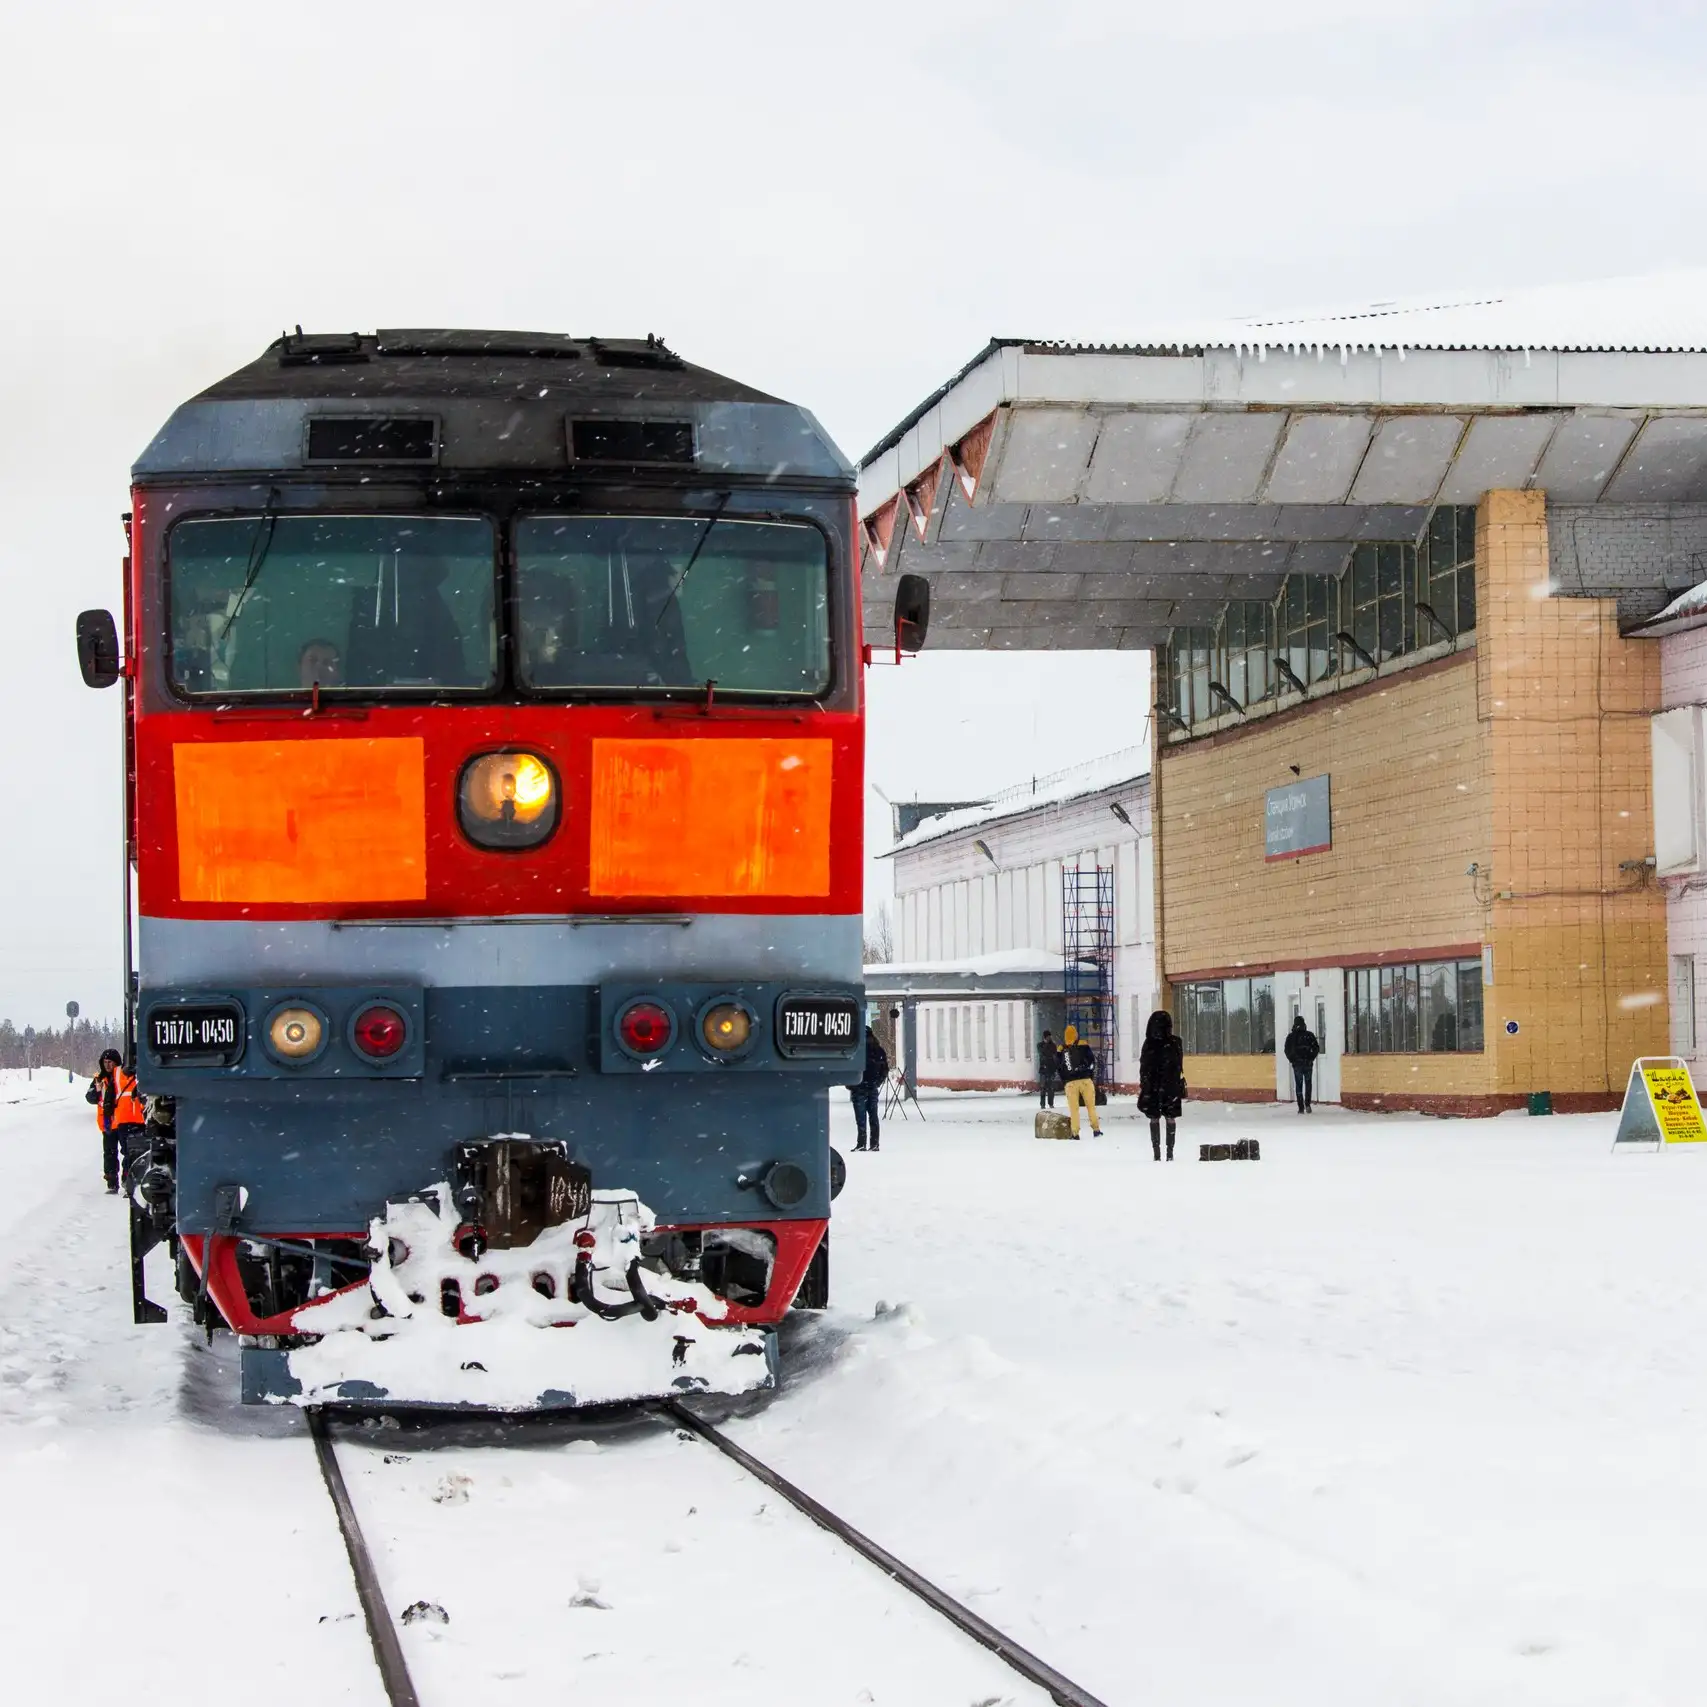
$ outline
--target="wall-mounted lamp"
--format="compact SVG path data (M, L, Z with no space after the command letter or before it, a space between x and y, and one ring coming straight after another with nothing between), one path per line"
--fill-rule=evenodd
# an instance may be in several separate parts
M1243 717L1246 707L1225 685L1212 679L1208 684L1210 693L1227 707Z
M987 859L993 868L999 869L996 859L988 844L982 839L975 839L972 844L973 848Z
M1118 802L1109 802L1109 809L1117 819L1129 828L1136 829L1133 821L1126 809Z
M1277 673L1299 694L1307 693L1306 685L1292 669L1288 662L1283 658L1277 655L1274 661Z
M1378 669L1377 661L1356 639L1350 632L1341 630L1333 636L1340 644L1352 652L1367 667L1373 670Z

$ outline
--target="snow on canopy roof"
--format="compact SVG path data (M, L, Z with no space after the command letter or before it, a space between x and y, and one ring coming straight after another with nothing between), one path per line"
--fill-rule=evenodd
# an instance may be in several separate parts
M1061 954L1039 949L1012 949L958 959L937 961L874 963L863 968L867 975L922 977L957 974L973 976L993 976L1008 973L1060 973L1063 963Z
M1632 637L1660 637L1669 633L1681 632L1707 625L1707 579L1675 598L1658 613L1627 632Z
M927 819L878 857L887 857L968 829L1018 816L1042 807L1057 806L1147 777L1150 769L1150 747L1139 743L1005 789L981 805L967 807Z
M1504 350L1638 352L1707 352L1707 267L1596 281L1394 299L1343 310L1288 316L1252 316L1183 326L1151 339L1116 343L1028 341L1028 348L1117 351L1228 348L1307 350Z

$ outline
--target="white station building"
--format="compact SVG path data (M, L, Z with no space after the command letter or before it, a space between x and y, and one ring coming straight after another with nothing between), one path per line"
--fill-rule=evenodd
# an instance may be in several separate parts
M912 1018L900 1028L902 1065L922 1085L958 1089L1030 1087L1036 1082L1036 1046L1044 1028L1060 1038L1073 992L1072 963L1089 979L1092 963L1071 953L1073 943L1100 941L1105 1014L1104 1072L1111 1089L1136 1089L1138 1049L1149 1014L1158 1005L1148 745L1135 746L1014 787L986 802L929 816L901 837L887 856L893 861L896 961L866 968L868 998L877 1004L902 1006Z

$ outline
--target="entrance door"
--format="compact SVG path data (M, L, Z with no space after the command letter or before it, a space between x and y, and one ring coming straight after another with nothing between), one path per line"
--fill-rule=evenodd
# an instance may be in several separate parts
M1307 1012L1304 972L1283 972L1274 974L1276 1023L1276 1093L1278 1102L1289 1103L1293 1101L1291 1068L1283 1053L1284 1041L1295 1019L1303 1013L1308 1023L1313 1023Z
M1276 1024L1276 1099L1284 1104L1293 1101L1291 1068L1283 1053L1285 1037L1295 1019L1302 1016L1320 1044L1313 1084L1315 1101L1336 1103L1340 1097L1340 1058L1343 1041L1343 976L1338 968L1275 973Z
M1340 1065L1344 1034L1343 994L1344 978L1339 968L1318 969L1309 972L1307 1022L1316 1035L1321 1051L1317 1060L1313 1087L1315 1100L1327 1103L1338 1103L1341 1096Z

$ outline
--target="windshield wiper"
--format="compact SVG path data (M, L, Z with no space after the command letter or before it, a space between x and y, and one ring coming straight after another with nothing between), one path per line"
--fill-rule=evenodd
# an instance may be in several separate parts
M223 633L229 634L269 554L278 520L277 506L280 495L278 488L269 488L267 504L252 542L244 580L235 604L224 622Z
M732 496L732 492L726 491L719 495L718 507L707 520L682 571L670 588L666 598L661 604L654 626L659 626L664 614L675 601L681 587L698 560L710 533L721 519Z

